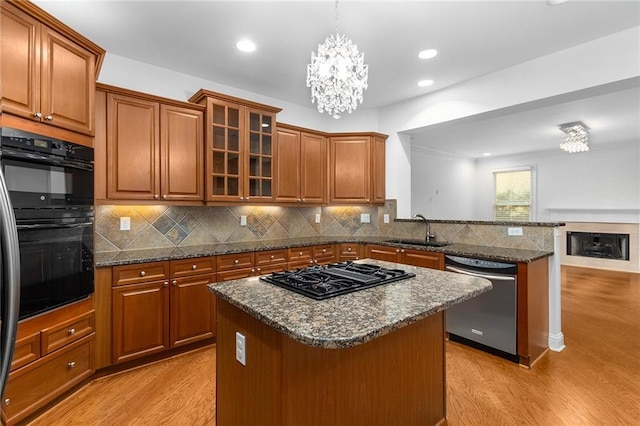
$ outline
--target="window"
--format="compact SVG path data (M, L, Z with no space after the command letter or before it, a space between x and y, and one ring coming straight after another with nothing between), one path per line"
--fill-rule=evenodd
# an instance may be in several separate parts
M499 221L531 221L533 209L534 177L533 169L529 167L523 168L494 172L494 187L495 191L494 212L494 220Z

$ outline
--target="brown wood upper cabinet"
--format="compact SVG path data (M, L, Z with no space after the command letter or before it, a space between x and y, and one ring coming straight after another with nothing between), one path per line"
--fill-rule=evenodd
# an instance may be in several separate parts
M213 202L271 202L275 201L274 188L274 162L276 114L280 109L201 89L188 100L206 106L206 126L205 135L206 139L205 162L206 167L205 178L206 200Z
M58 136L47 132L48 125L88 135L94 135L94 104L95 82L105 51L69 28L31 3L23 1L17 2L1 1L1 16L2 39L1 46L2 112L28 119L26 130ZM35 129L29 121L46 124Z
M330 148L329 175L330 188L329 203L384 203L385 195L385 142L387 136L373 133L367 134L357 134L335 135L330 138Z
M311 132L284 124L278 123L277 130L276 161L276 201L280 202L321 204L327 202L327 139L323 134Z
M96 183L96 198L100 199L105 191L98 188L106 173L106 198L115 200L158 201L200 201L204 199L203 171L204 167L203 152L203 110L201 106L175 101L104 85L98 85L98 133L96 137ZM106 153L106 162L98 157L102 153Z

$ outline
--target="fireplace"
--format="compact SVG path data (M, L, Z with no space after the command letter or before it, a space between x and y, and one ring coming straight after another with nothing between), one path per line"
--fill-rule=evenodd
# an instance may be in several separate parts
M605 233L577 232L567 231L567 255L598 258L605 259L624 260L629 261L629 242L630 234Z

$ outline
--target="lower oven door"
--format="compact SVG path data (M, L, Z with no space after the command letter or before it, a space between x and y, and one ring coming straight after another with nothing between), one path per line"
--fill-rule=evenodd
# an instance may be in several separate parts
M488 274L455 266L446 265L446 270L453 272L484 278L492 282L493 289L488 292L447 309L446 314L446 328L449 333L511 355L517 355L517 274Z
M28 221L18 220L18 235L20 250L21 289L20 298L20 319L25 318L86 297L94 292L93 267L93 217L91 212L81 217L70 217L46 220L42 219Z

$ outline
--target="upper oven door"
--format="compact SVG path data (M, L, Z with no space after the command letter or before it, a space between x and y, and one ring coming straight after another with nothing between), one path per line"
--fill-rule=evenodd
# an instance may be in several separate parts
M1 161L2 168L6 178L7 186L14 208L38 208L88 206L93 205L93 194L94 183L93 172L93 163L68 159L58 156L22 151L3 147Z

